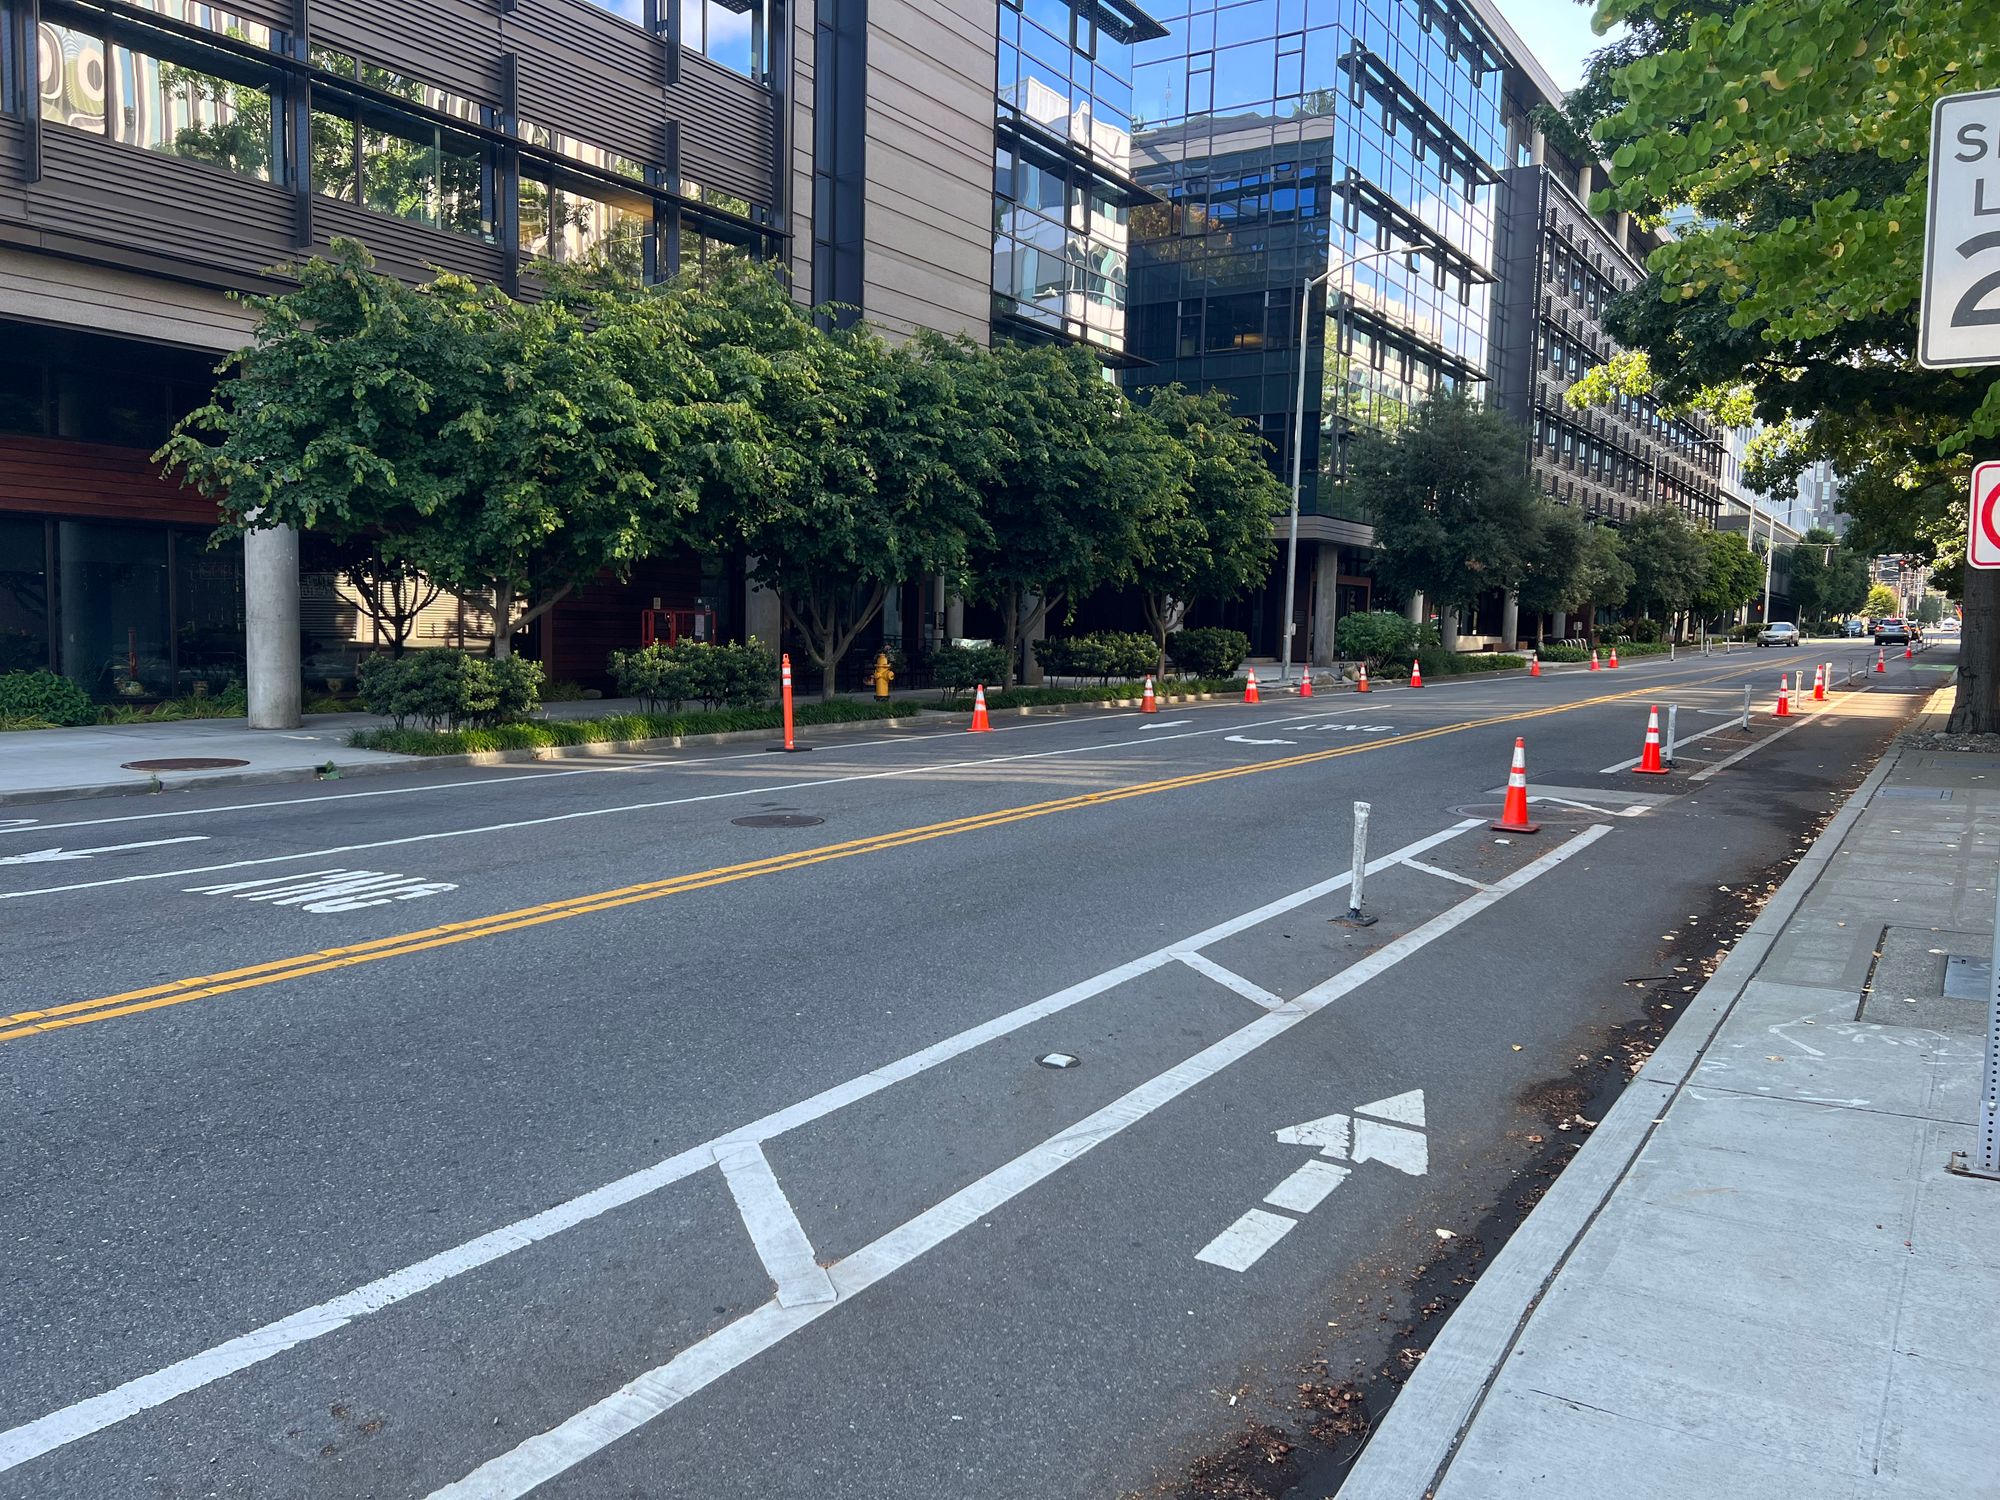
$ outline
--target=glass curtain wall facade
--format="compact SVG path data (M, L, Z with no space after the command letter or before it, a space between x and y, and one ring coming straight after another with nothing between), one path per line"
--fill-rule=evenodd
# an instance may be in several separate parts
M1127 345L1130 213L1150 196L1132 178L1132 69L1135 43L1164 36L1163 27L1133 7L1084 0L999 0L997 54L993 277L995 330L1005 337L1063 339L1094 344L1117 360Z
M1348 442L1359 429L1391 430L1432 390L1483 381L1488 355L1503 53L1471 13L1430 0L1165 0L1156 7L1170 35L1134 49L1134 175L1160 200L1133 212L1132 353L1149 363L1133 381L1225 389L1273 444L1272 462L1289 478L1299 359L1306 369L1303 513L1360 520L1342 492ZM1300 296L1306 297L1306 348L1299 350Z

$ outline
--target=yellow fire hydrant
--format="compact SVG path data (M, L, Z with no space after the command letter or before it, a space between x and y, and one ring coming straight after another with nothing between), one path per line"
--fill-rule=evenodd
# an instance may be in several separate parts
M895 676L886 651L880 651L873 668L874 696L879 701L887 701L890 696L890 684Z

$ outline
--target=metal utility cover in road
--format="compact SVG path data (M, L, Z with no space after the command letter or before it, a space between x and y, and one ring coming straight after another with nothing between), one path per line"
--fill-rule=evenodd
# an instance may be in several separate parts
M1944 96L1934 102L1918 351L1920 364L1931 369L2000 364L2000 89Z
M2000 568L2000 510L2000 460L1975 464L1971 479L1969 502L1967 563L1971 568L1986 570Z

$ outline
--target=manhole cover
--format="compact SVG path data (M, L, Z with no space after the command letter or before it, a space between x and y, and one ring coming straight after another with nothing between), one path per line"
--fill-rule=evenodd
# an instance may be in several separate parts
M792 812L781 812L749 815L732 819L733 826L761 828L802 828L820 825L825 819L814 815Z
M173 771L218 769L238 767L250 764L244 759L189 757L141 760L124 763L121 768L144 771Z

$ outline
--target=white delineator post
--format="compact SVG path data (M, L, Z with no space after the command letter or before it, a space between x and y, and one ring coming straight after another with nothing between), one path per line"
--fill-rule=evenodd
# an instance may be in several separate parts
M1349 922L1360 924L1372 923L1373 919L1363 915L1364 884L1367 862L1367 840L1372 804L1356 800L1353 804L1354 829L1352 844L1352 870L1350 888L1350 906L1346 917Z
M1750 728L1751 696L1751 686L1746 683L1743 689L1743 704L1740 729L1747 733Z
M1670 704L1668 708L1666 726L1665 743L1663 749L1663 759L1669 766L1675 763L1675 750L1677 739L1677 704Z

